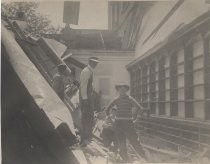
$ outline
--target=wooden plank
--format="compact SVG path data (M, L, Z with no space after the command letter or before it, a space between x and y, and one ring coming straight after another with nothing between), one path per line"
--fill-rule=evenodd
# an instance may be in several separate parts
M107 152L106 152L102 149L100 145L99 146L96 142L92 142L92 146L100 152L103 156L107 156Z
M97 157L93 157L89 158L89 159L91 163L92 164L107 164L107 163L111 164L111 162L107 162L107 159L99 156Z
M88 164L88 163L85 156L84 155L83 151L79 149L74 149L76 150L72 150L72 152L79 162L79 163L84 164Z

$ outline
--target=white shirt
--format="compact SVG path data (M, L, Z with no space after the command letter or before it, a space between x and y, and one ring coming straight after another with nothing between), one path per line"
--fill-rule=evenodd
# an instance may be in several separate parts
M88 81L93 74L93 70L89 65L83 69L80 75L80 92L82 99L88 99L87 93L87 89Z

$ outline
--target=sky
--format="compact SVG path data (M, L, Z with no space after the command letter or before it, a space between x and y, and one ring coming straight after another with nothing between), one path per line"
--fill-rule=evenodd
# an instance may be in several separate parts
M80 25L71 25L72 28L91 29L107 29L108 27L108 2L103 0L81 0L80 5L79 24ZM39 2L39 9L36 11L48 16L52 23L52 25L57 26L62 26L62 28L65 24L63 22L63 11L64 1L46 0Z

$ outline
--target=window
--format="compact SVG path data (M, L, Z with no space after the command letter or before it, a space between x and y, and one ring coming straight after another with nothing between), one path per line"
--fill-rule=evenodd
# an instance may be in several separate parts
M204 120L204 103L205 105L204 96L204 58L204 43L202 38L198 38L193 44L193 56L192 60L193 74L193 95L194 103L193 101L194 117L197 118L203 118Z
M149 77L149 87L150 91L149 89L150 97L150 109L152 114L155 114L156 112L156 93L157 95L156 90L156 70L155 72L156 66L156 62L154 61L150 64Z
M177 70L178 75L179 74L183 74L184 72L184 64L180 64L182 65L178 65Z
M185 102L183 101L178 101L178 116L184 118L185 116Z
M194 85L200 84L204 84L204 73L203 68L202 70L196 71L194 71L194 75L193 80Z
M198 99L203 100L204 98L204 87L202 84L201 86L197 85L199 86L194 86L194 99Z
M209 109L210 105L210 39L208 35L208 38L205 39L204 44L204 66L205 70L204 68L205 80L204 78L205 82L204 88L205 94L204 92L205 96L205 118L206 120L210 120L210 107Z
M177 63L180 64L178 63L183 63L184 61L184 49L182 49L178 51L177 56Z
M137 72L136 68L134 68L133 73L134 80L133 83L134 88L133 92L133 96L136 100L137 98L137 82L138 84L137 79Z
M169 67L170 65L169 61L170 63L170 58L167 56L165 60L166 60L165 63L166 61L165 68L165 114L169 116L170 116L170 71Z
M166 79L165 82L165 86L166 90L169 90L170 88L170 79Z
M171 116L177 116L183 118L198 118L203 119L210 120L210 108L209 110L210 102L210 42L208 37L203 40L198 38L195 42L182 49L179 50L170 56L161 56L158 61L150 61L150 65L142 64L140 65L141 67L131 71L131 78L132 92L135 93L137 100L142 103L143 107L150 107L151 113L155 114Z
M149 94L148 79L148 66L146 65L144 65L142 69L142 103L144 107L148 107L148 98Z
M171 80L175 80L176 84L175 95L176 95L175 98L176 105L175 104L174 110L175 110L173 116L185 117L185 85L185 74L184 76L185 70L185 66L184 57L185 57L184 53L184 49L180 49L176 54L177 58L177 62L175 68L176 66L175 77ZM177 108L176 110L175 107Z
M184 75L177 75L178 87L179 88L185 87L184 86Z
M130 83L131 87L130 93L133 98L135 94L135 74L134 69L131 69L130 73L131 77L131 79Z
M203 56L200 57L195 59L193 65L194 63L194 70L202 69L203 67L203 62L204 64L203 57Z
M190 118L194 116L193 101L192 102L193 98L193 87L192 89L193 83L193 64L192 60L193 56L193 49L192 45L189 45L189 46L185 48L185 55L184 53L185 60L185 85L186 83L185 88L185 101L186 99L185 108L185 116L186 118Z
M165 57L161 57L161 59L159 61L159 93L158 91L159 95L158 97L159 97L158 101L159 100L158 108L159 110L159 114L161 115L165 115Z
M176 53L172 54L172 55L170 59L170 78L171 76L170 81L170 99L171 103L170 104L170 115L173 116L177 116L178 114L178 104L177 100L178 98L177 83L178 83L177 76L177 64L178 56L177 54L179 53Z
M141 69L139 68L137 68L137 76L136 74L137 78L136 80L137 82L137 91L136 100L139 102L141 102L141 96L142 98L141 91L142 93L141 88L142 87L141 80Z
M170 101L170 90L167 90L165 93L165 99L166 101Z
M201 38L197 38L198 40L197 41L193 43L193 57L195 57L203 55L204 52L203 49L204 51L203 42Z
M193 43L187 47L185 49L184 60L185 58L184 71L182 66L182 69L181 67L181 63L178 68L178 73L180 74L178 78L178 87L181 87L178 90L178 99L180 100L185 99L185 117L189 118L192 117L199 118L204 117L204 108L202 108L204 105L204 97L205 99L204 90L204 46L203 41L201 38L197 38L196 42ZM184 72L184 79L182 73L182 72ZM181 88L184 87L184 92ZM181 96L184 95L185 97Z
M205 116L204 111L204 102L202 101L194 101L193 104L195 110L194 111L194 115L195 117L200 119L204 119L204 114Z
M178 100L183 101L185 98L185 92L184 88L178 88Z
M172 115L170 113L170 102L166 102L165 105L166 111L166 115L168 116Z

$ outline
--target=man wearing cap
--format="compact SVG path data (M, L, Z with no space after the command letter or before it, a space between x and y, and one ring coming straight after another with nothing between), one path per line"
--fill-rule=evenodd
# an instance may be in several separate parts
M97 65L99 62L98 58L96 57L90 57L88 61L88 66L83 69L80 76L80 104L82 117L81 118L82 125L81 140L81 144L85 146L87 143L87 142L91 140L92 135L93 123L94 119L93 104L92 95L93 97L93 84L92 86L93 80L93 70Z
M116 108L115 124L114 124L116 136L117 146L120 150L120 155L125 162L128 162L128 157L126 145L126 138L128 139L133 147L136 151L141 157L145 158L145 153L143 149L138 140L138 137L134 127L133 120L134 122L133 117L132 108L135 107L140 110L144 112L144 108L132 97L126 94L129 89L129 86L125 83L121 82L115 86L119 96L110 103L106 110L107 117L109 117L109 115L111 108L115 106Z
M53 77L53 87L58 95L61 99L62 100L64 100L65 83L65 73L67 69L65 64L59 64L57 67L58 73L56 73Z

